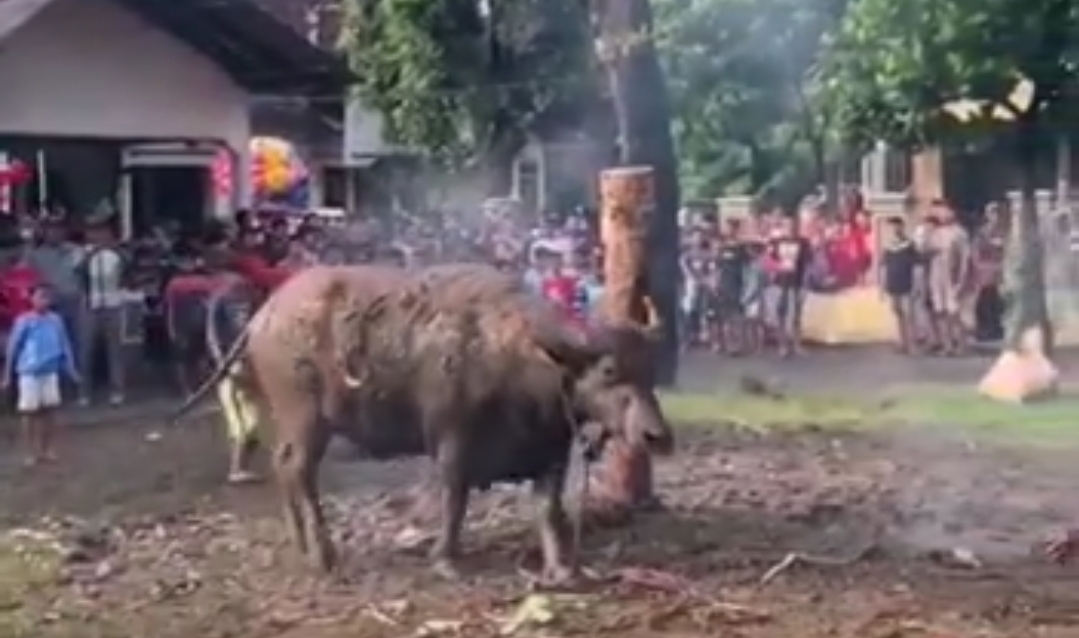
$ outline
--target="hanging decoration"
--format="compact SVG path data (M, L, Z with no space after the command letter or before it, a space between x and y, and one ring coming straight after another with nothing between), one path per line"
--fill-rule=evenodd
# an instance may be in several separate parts
M20 160L16 159L0 165L0 185L5 186L18 186L26 183L32 178L33 174L29 166Z
M226 200L231 197L234 189L233 170L233 159L229 150L225 148L220 148L215 155L211 168L211 175L215 194L219 199Z
M305 188L309 172L292 144L282 139L273 137L255 137L250 142L250 151L252 166L252 182L256 198L263 201L291 200L295 198L296 191Z

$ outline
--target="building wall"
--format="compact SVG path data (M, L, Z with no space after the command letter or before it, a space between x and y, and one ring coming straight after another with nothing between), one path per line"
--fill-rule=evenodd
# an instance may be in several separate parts
M159 139L212 139L226 141L235 148L243 149L249 136L248 97L214 62L110 0L59 0L45 9L0 44L0 134Z

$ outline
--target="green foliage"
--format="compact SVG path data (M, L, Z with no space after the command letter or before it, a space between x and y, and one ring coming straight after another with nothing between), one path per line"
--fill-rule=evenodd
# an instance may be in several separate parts
M1004 141L1019 172L1023 200L1008 258L1010 280L1015 287L1007 318L1007 348L1021 349L1026 332L1037 328L1051 347L1052 338L1045 293L1043 245L1034 195L1034 171L1047 137L1057 136L1072 126L1068 112L1074 109L1079 42L1079 3L1067 0L852 0L829 56L827 93L841 130L850 140L882 139L897 145L948 144Z
M852 0L830 53L826 72L828 102L845 137L855 141L880 139L907 146L975 139L1012 127L1010 122L1047 124L1060 123L1076 73L1079 18L1079 5L1069 0ZM1030 106L1010 104L1009 97L1023 77L1031 81L1036 89ZM968 101L979 106L973 117L956 118L942 107L957 101Z
M815 108L817 62L824 38L836 24L846 0L656 0L657 43L668 76L674 115L673 127L679 149L684 185L691 196L710 197L729 192L761 194L792 189L805 191L819 181L827 143L827 122L822 111Z
M365 102L384 116L389 137L396 143L425 151L433 158L453 168L499 149L505 155L520 149L529 134L540 134L549 129L574 125L580 120L592 97L591 44L586 9L576 0L488 0L489 13L478 0L345 0L345 17L340 44L359 78L358 92Z

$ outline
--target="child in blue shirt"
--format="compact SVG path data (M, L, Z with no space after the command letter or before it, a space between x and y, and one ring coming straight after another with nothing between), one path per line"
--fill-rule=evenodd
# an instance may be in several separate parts
M68 334L63 321L58 314L52 311L50 294L46 287L39 286L33 290L31 299L32 309L18 315L8 339L3 384L6 389L14 380L17 384L17 407L22 416L23 437L28 452L27 465L35 465L43 461L56 461L54 445L55 427L54 411L61 405L60 374L66 374L77 384L79 379Z

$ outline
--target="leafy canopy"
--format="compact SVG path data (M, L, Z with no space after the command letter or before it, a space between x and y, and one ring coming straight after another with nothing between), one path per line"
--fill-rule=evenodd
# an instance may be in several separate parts
M806 174L819 172L812 147L821 147L826 129L823 113L814 108L815 77L823 39L835 26L846 0L655 0L657 15L657 40L670 85L674 118L673 126L687 189L699 196L716 196L726 191L762 193L806 178Z
M390 141L426 152L447 165L456 166L500 148L513 152L522 146L528 135L575 123L584 110L591 85L591 40L586 9L578 0L346 0L341 46L359 77L358 95L383 115Z
M879 138L900 145L916 146L1012 128L1010 122L1050 126L1064 123L1076 79L1079 44L1079 4L1069 0L852 0L830 52L827 74L828 103L842 132L852 141L864 142Z

